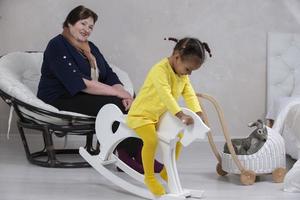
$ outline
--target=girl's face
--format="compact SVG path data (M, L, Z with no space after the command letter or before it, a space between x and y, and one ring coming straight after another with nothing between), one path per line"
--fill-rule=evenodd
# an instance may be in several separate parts
M88 38L93 30L94 25L94 21L92 17L91 17L77 21L74 25L69 24L69 27L71 35L77 40L81 42L83 42L87 41Z
M178 76L187 75L191 75L192 71L199 69L201 66L201 59L195 56L192 56L187 58L183 60L181 58L179 54L175 54L174 56L174 60L175 60L173 64L173 68L176 74L180 75Z

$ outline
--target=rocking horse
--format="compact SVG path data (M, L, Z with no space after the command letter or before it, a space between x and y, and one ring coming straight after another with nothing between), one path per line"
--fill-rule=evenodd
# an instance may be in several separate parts
M91 155L81 146L79 150L80 155L94 168L103 176L118 186L131 193L144 198L151 199L155 199L154 195L144 187L142 187L144 180L143 176L128 166L114 155L113 151L118 144L123 140L129 137L138 137L132 129L128 128L125 122L126 116L119 109L116 105L110 104L106 104L99 112L96 119L96 135L100 145L100 153L97 155ZM180 140L183 146L187 146L196 140L203 139L206 137L206 133L210 130L202 121L200 117L190 110L186 108L182 108L182 111L193 118L194 124L187 126L178 119L167 112L161 117L157 130L157 133L159 137L159 145L161 149L163 161L168 174L167 194L160 197L159 199L176 199L199 198L203 196L203 190L197 190L183 189L180 182L176 164L175 155L176 144L179 140L178 134L183 132L183 136ZM121 178L107 168L110 165L114 165L120 168L132 178L141 183L141 187L133 184L128 181ZM120 123L118 128L114 133L112 130L112 124L116 121Z

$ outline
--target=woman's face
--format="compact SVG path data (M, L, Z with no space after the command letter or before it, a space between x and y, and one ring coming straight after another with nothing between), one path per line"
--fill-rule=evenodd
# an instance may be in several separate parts
M74 25L69 24L69 27L71 35L77 40L81 42L83 42L87 41L88 38L93 30L94 25L94 21L92 17L91 17L77 21Z

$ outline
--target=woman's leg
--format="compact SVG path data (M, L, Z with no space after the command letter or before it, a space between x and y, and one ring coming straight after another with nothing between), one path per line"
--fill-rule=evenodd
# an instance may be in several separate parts
M80 113L92 116L96 116L101 108L105 105L110 103L118 106L125 115L127 112L124 107L120 98L113 96L92 95L84 93L80 93L72 97L70 96L62 97L55 101L52 105L56 107L60 110L69 111ZM137 144L142 144L142 140L135 138L127 138L119 144L116 148L118 152L118 157L128 165L135 170L143 174L143 169L142 164L133 159L135 157L131 154L137 154L137 151L141 151ZM118 129L119 123L114 123L112 128L114 133Z
M91 95L84 93L79 93L74 96L70 96L62 97L53 102L52 105L60 110L75 112L84 114L92 116L96 116L101 108L105 105L111 103L117 105L125 115L127 113L122 103L122 99L114 96ZM119 144L116 148L118 152L119 158L123 161L129 166L140 173L144 173L144 172L140 159L133 159L138 157L140 154L142 144L143 145L141 140L136 138L127 138ZM155 164L155 172L160 172L162 168L162 164L156 161ZM119 123L113 123L113 131L116 131L118 127Z
M156 132L155 125L151 124L134 129L136 130L135 131L141 138L143 142L142 155L142 160L144 171L145 183L148 188L154 195L159 196L165 194L165 190L161 183L155 178L154 169L154 159L158 143L158 137Z
M124 140L116 147L118 153L118 157L129 166L138 172L142 174L144 173L142 162L136 159L136 155L139 154L140 154L142 147L143 143L142 143L141 139L137 138L128 138ZM121 169L117 168L119 171L123 171Z
M81 92L73 96L68 96L62 97L56 100L52 103L52 105L60 110L75 112L92 116L96 116L101 108L105 105L108 104L114 104L118 106L123 113L126 113L125 109L122 103L122 99L119 98L115 96L114 96L93 95Z

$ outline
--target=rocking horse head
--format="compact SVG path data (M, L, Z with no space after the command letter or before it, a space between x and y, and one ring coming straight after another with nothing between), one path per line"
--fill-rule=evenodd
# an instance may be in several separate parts
M182 137L180 141L181 142L183 146L187 146L197 139L204 139L206 135L206 133L210 130L203 122L199 116L192 111L186 108L182 108L182 110L185 114L189 115L193 118L194 122L194 124L187 126L184 124L176 117L167 112L160 118L160 122L158 128L158 133L159 137L167 142L169 142L177 138L178 134L182 133Z

